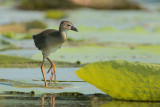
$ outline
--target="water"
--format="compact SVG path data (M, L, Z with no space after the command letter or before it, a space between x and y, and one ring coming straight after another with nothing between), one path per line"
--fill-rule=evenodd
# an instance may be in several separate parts
M5 82L1 80L0 83L1 90L0 88L0 93L2 93L5 91L11 91L28 92L35 91L35 94L51 93L70 92L77 92L85 94L89 94L100 93L105 94L92 85L88 83L84 82L75 75L77 74L73 73L79 68L58 68L56 69L57 79L57 84L58 84L63 87L64 85L65 87L61 89L48 89L43 87L45 86L41 86L38 88L33 86L32 84L39 85L44 85L44 82L40 80L44 79L43 78L40 68L27 68L29 69L23 68L6 68L2 69L1 67L0 72L0 78L6 80ZM50 74L47 74L46 77L48 81L50 78ZM31 87L29 88L25 87L24 83L29 83L26 85ZM23 82L21 83L16 83L18 82ZM7 81L8 80L10 80L11 81ZM17 88L20 87L22 88ZM47 72L47 69L46 70ZM51 85L52 87L52 84Z
M158 107L160 106L160 102L141 102L123 101L119 101L110 99L110 97L103 95L98 96L96 95L90 95L82 96L84 95L77 97L73 96L67 97L58 96L58 97L54 95L50 95L46 96L46 95L44 96L37 96L33 97L29 96L25 97L16 97L12 96L8 97L0 97L0 104L1 106L14 107L22 107L22 106L26 107L30 106L31 107L40 107L38 106L47 107L72 107L70 106L77 107Z

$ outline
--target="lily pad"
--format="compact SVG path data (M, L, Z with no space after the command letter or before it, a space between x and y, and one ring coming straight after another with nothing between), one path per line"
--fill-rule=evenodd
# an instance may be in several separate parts
M125 31L135 33L148 33L148 32L145 28L138 26L128 29L123 30Z
M0 63L0 67L33 67L34 65L34 67L38 65L39 62L28 58L20 57L16 56L6 55L0 54L0 60L1 58Z
M156 64L150 64L144 63L132 62L120 60L115 60L111 61L99 62L89 64L83 67L76 71L77 76L82 79L92 84L112 97L116 99L127 100L147 101L160 101L160 71L160 65Z
M55 19L60 19L66 17L66 13L64 11L56 10L50 10L46 12L46 17L45 15L46 18Z
M74 63L75 63L80 60L81 64L84 64L92 62L102 61L119 59L126 60L138 61L154 63L159 63L160 51L159 52L160 45L136 45L133 50L132 47L124 46L112 46L108 47L102 46L85 46L67 47L63 47L59 49L61 50L57 50L57 52L51 54L49 57L55 61L67 62ZM41 61L42 59L42 54L40 53L33 55L32 59ZM151 51L148 51L149 50Z
M7 85L10 86L16 87L19 88L36 88L34 87L39 88L46 88L45 86L44 85L34 84L22 82L9 80L1 79L0 80L1 85L2 83ZM62 89L66 87L66 86L70 86L70 84L61 84L57 83L55 87L55 84L50 83L52 84L48 87L46 87L50 89Z
M8 33L3 33L2 36L8 38L16 40L20 40L27 39L32 39L32 36L34 35L27 33L28 34L24 34L20 33L22 34L17 34L13 32L6 32Z

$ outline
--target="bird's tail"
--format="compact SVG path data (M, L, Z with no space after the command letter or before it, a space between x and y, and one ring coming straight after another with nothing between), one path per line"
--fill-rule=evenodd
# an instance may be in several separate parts
M31 37L35 40L36 39L36 35L34 35Z

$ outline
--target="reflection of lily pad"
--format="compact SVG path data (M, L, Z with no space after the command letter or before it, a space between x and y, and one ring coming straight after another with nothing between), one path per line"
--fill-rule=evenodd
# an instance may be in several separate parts
M114 98L119 99L128 100L132 100L151 101L160 101L160 75L160 65L153 64L139 63L135 63L127 61L105 61L107 62L102 62L92 63L87 65L82 68L79 69L76 73L80 78L94 85L98 88Z

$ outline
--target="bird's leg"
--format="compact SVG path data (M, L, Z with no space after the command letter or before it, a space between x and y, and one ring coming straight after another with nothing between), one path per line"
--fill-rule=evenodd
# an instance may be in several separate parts
M48 84L49 85L53 78L54 72L51 68L53 67L53 65L50 59L48 58L47 58L51 65L47 73L49 73L51 70L51 75L50 80Z
M53 72L52 70L51 75L49 83L49 85L53 78L53 74L54 75L55 81L54 82L56 86L56 76L55 63L54 65L53 61L51 61L48 57L47 59L51 64L53 68Z
M50 80L48 84L49 85L53 78L54 72L51 68L51 75Z
M48 87L46 80L45 74L44 63L45 60L42 61L41 69L43 76L45 84L45 87Z
M46 73L47 75L50 71L52 67L52 63L47 73Z

